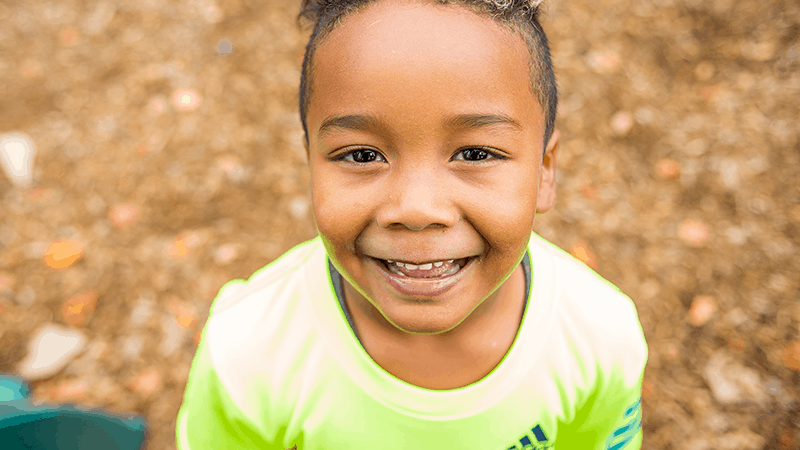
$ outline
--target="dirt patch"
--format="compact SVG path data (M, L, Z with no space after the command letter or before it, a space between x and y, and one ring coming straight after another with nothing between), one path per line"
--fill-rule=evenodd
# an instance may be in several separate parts
M0 176L0 372L14 372L36 330L49 322L77 328L88 338L85 351L54 376L33 383L33 394L42 401L72 402L143 414L153 427L148 449L174 449L174 424L199 333L216 292L228 280L247 277L292 246L315 235L307 197L308 181L296 103L300 59L306 34L295 25L298 2L219 1L194 4L160 1L96 3L70 1L0 4L0 76L0 133L24 132L37 149L32 185L22 189ZM795 1L667 0L557 1L548 4L543 22L551 41L562 98L558 126L564 135L559 156L558 201L554 211L538 218L537 232L584 260L635 300L650 349L644 392L645 449L791 449L800 447L800 295L796 257L800 243L800 151L798 140L800 77L800 6ZM80 243L80 256L64 269L45 259L54 241Z

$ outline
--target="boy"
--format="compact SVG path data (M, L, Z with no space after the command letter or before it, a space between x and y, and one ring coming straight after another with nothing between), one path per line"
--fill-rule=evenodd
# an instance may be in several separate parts
M216 299L191 371L177 425L179 449L459 449L635 449L641 446L640 391L647 350L634 306L624 294L564 252L531 232L536 214L550 210L555 200L555 173L559 134L554 128L556 89L546 39L537 21L538 2L510 0L329 0L305 4L305 16L317 21L304 60L300 105L312 182L313 209L319 237L296 247L245 282L228 283Z

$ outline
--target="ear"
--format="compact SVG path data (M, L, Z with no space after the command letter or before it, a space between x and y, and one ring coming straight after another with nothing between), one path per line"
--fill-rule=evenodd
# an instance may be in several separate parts
M303 145L305 150L306 158L307 163L310 163L309 144L307 135L304 135L303 141Z
M556 169L556 162L561 132L556 128L552 134L546 148L540 169L540 178L536 213L544 213L550 210L554 205L556 198L556 185L555 181Z

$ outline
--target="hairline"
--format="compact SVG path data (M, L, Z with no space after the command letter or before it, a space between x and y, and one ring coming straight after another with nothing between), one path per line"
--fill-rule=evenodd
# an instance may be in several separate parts
M517 35L522 39L528 50L529 89L532 94L537 99L545 119L544 141L542 145L546 148L554 127L548 125L555 120L556 111L552 111L553 117L549 117L553 108L545 91L547 84L543 67L544 61L537 61L542 58L535 58L545 49L540 49L535 41L534 37L536 30L528 33L525 28L534 28L533 24L525 22L520 17L503 18L493 13L488 6L481 3L475 3L469 0L415 0L420 3L432 3L438 5L455 5L467 8L476 14L491 18L497 24ZM365 0L363 3L347 7L336 19L331 21L319 30L316 36L312 35L309 42L309 48L307 54L308 61L304 61L301 69L305 77L305 86L301 86L300 94L304 101L301 119L303 123L306 144L309 145L309 134L306 118L313 90L313 76L316 50L326 42L332 32L343 25L347 18L364 10L373 4L383 0Z

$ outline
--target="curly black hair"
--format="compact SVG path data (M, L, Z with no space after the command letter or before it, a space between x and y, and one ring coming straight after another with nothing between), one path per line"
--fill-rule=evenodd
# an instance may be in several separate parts
M529 50L530 56L529 64L532 90L544 111L546 124L544 138L545 149L553 132L557 109L557 87L547 37L538 20L542 0L429 0L437 4L454 4L467 6L477 13L489 16L499 23L517 32L524 40ZM302 0L302 9L298 17L299 21L307 20L313 24L313 30L306 47L302 67L299 94L299 109L306 142L309 142L306 116L312 89L312 64L314 53L319 43L349 15L361 10L381 0Z

